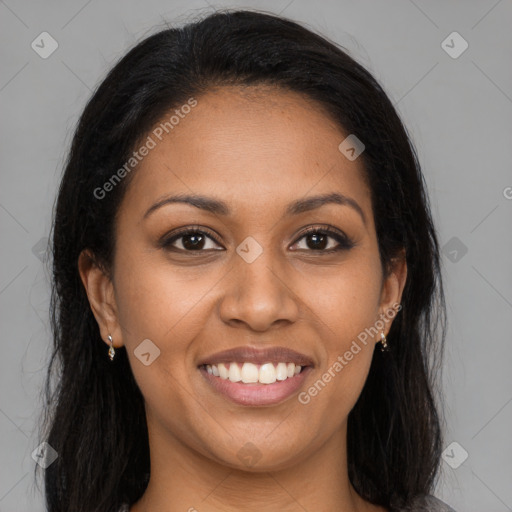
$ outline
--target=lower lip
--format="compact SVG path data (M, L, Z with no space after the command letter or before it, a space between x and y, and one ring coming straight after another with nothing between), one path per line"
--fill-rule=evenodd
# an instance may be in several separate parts
M287 399L295 393L303 384L312 367L306 367L302 369L301 373L283 381L277 381L272 384L251 383L247 384L223 379L207 372L205 367L201 366L199 369L204 378L212 385L214 389L238 404L248 406L261 406L277 404Z

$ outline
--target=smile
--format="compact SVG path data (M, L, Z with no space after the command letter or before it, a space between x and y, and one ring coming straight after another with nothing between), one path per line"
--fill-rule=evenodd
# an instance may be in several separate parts
M308 366L299 366L292 363L265 363L261 365L246 362L242 363L221 363L214 365L200 365L199 370L213 390L239 405L250 406L259 406L276 405L291 397L301 388L312 367Z
M232 362L226 364L222 363L209 365L205 365L208 373L225 380L233 382L241 382L247 384L251 383L272 384L277 381L283 381L294 376L299 374L302 370L302 366L283 362L276 364L269 362L260 365L249 362L240 363Z

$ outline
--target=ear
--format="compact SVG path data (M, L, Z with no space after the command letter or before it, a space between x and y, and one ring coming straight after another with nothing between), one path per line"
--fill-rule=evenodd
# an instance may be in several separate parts
M389 275L384 280L382 287L379 311L380 314L384 314L388 311L392 310L397 311L397 305L399 305L401 301L403 290L405 286L407 275L407 267L405 249L402 249L396 257L392 258ZM385 325L384 333L387 337L392 322L389 318Z
M81 279L87 294L90 306L93 313L98 324L102 339L109 345L108 336L111 335L113 340L113 345L117 348L123 345L122 340L122 335L118 320L117 307L115 300L114 288L111 279L89 250L85 250L81 252L78 261L78 266Z

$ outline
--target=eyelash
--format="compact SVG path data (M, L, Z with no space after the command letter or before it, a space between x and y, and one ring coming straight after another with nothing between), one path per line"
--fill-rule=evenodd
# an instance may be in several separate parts
M320 234L325 235L337 241L339 245L333 249L325 250L321 250L306 249L306 252L310 252L322 254L332 254L344 250L350 250L356 245L350 238L327 225L316 227L310 227L303 231L293 245L309 235L314 234ZM165 238L160 242L160 246L165 249L172 250L177 252L196 253L206 252L202 250L195 251L175 248L171 245L177 240L188 235L196 234L205 235L213 240L216 244L221 245L216 236L210 231L199 226L194 226L182 230L174 234L169 238Z

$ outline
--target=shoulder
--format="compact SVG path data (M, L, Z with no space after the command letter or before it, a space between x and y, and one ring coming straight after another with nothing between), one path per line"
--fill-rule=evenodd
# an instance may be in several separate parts
M395 512L455 512L455 510L448 505L437 498L431 495L425 495L423 496L419 496L408 506L404 508L399 509Z

